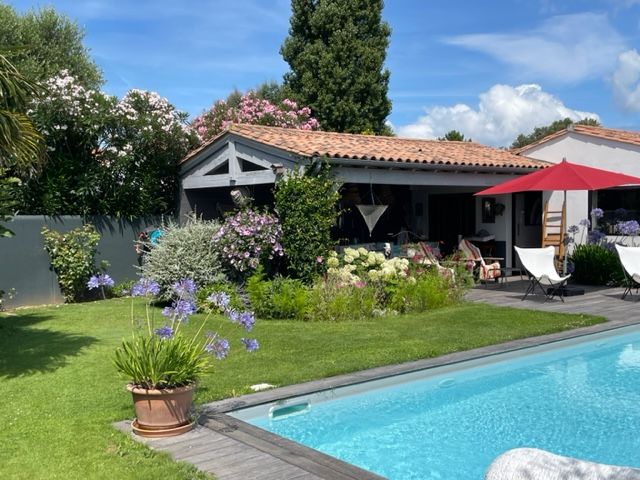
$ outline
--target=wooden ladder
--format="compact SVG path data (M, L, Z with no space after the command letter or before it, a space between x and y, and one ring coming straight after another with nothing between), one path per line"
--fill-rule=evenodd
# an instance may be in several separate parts
M552 211L548 210L548 202L545 202L545 206L543 215L542 230L542 247L553 246L555 249L557 263L563 261L565 245L564 244L564 238L566 230L566 206L563 202L562 210L558 211Z

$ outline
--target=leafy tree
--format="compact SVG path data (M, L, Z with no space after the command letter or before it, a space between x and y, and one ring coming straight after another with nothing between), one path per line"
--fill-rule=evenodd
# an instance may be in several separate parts
M278 104L287 98L292 96L288 88L284 85L282 85L275 81L267 81L260 84L252 90L258 98L268 101L273 104Z
M391 103L387 96L390 73L384 66L391 29L388 24L381 20L383 0L292 0L292 11L289 33L281 48L281 54L291 68L284 78L285 86L291 89L294 97L301 104L309 106L324 130L354 133L390 133L385 121L391 109Z
M9 168L15 172L32 172L39 162L42 145L42 139L29 119L23 112L26 107L28 98L38 92L38 86L24 77L5 56L0 55L0 221L7 221L15 210L16 204L16 193L19 182L17 178L8 175ZM0 224L0 236L11 236L12 232Z
M339 214L337 205L340 195L331 177L330 166L325 162L311 164L304 173L292 172L277 181L274 189L275 207L282 226L282 241L289 274L310 283L315 276L325 270L325 261L332 246L331 231Z
M438 137L438 140L443 141L459 141L461 142L466 141L470 142L473 140L469 139L466 139L464 135L460 132L456 130L450 130L450 131L446 133L443 137Z
M43 81L57 74L62 70L68 70L80 84L87 87L96 88L102 84L101 72L90 57L88 51L82 44L84 33L77 24L51 8L30 11L21 16L12 7L0 4L0 45L6 49L11 49L14 53L11 58L15 66L25 77L35 81Z
M564 129L573 124L579 125L600 126L600 123L596 120L592 118L586 118L579 121L575 122L569 118L555 121L548 125L534 128L533 132L529 135L519 134L511 146L511 148L521 148L537 141L549 135Z

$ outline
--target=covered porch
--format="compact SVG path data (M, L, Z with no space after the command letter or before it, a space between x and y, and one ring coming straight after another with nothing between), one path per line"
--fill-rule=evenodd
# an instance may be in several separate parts
M398 253L404 244L417 241L426 241L438 246L444 256L455 251L461 238L468 238L479 246L486 256L504 257L503 266L514 266L513 245L538 246L540 241L541 197L525 194L503 195L486 198L473 197L473 193L542 167L544 163L516 156L506 151L467 142L430 141L306 131L234 124L230 129L188 156L181 165L180 216L195 212L206 218L218 218L232 207L231 190L240 189L253 198L256 206L270 205L273 201L272 188L277 179L288 170L297 170L317 160L328 161L340 186L342 214L334 231L336 242L341 245L365 245L380 250L385 243L392 244L394 253ZM377 221L367 225L359 207L386 207Z

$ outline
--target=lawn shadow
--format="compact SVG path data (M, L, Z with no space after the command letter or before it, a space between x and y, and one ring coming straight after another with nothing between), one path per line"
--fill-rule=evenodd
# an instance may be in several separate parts
M80 354L82 349L98 341L95 337L65 333L48 329L31 328L36 324L52 318L46 314L35 313L25 315L0 317L0 378L12 378L42 372L50 372L66 365L68 357Z

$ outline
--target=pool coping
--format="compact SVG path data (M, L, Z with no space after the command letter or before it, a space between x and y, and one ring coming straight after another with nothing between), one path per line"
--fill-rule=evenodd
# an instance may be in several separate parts
M606 332L634 325L640 325L640 319L609 320L590 326L519 339L425 359L378 367L244 395L205 404L198 407L200 429L231 440L247 448L258 451L275 462L279 461L302 472L302 476L295 475L290 478L345 480L380 480L384 477L267 431L227 414L232 411L280 401L362 383L464 362L580 337ZM249 478L241 463L229 477L223 476L214 467L209 470L221 479ZM157 448L173 455L170 441L166 448L163 443L156 443L139 439L153 448ZM125 421L114 425L122 431L131 431ZM282 476L262 476L254 478L286 478ZM186 460L198 467L198 463L187 458ZM215 462L211 459L208 464L214 466Z

